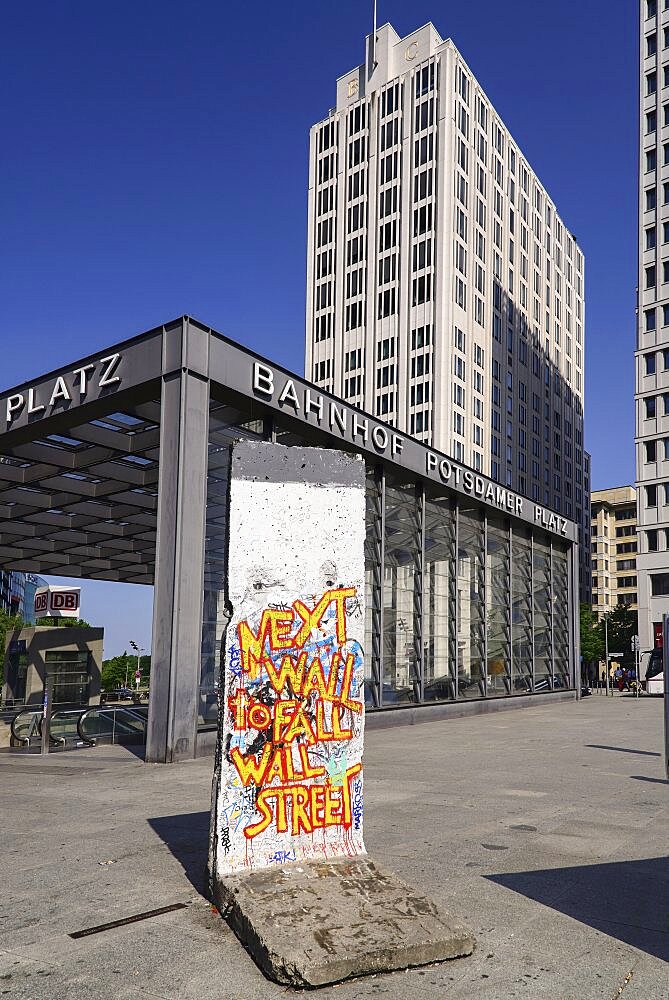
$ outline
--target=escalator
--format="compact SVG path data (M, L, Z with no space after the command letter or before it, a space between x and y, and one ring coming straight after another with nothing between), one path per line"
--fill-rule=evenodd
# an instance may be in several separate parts
M131 707L121 706L87 706L54 710L51 716L49 735L51 748L69 749L100 744L145 745L146 731L148 716L148 706L136 706ZM41 745L43 715L41 709L29 708L18 712L11 721L11 747L28 749Z

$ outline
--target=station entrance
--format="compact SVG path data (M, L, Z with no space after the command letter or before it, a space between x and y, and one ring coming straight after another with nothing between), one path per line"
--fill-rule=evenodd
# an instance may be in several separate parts
M0 397L0 566L45 575L153 585L152 665L146 760L169 763L212 751L216 740L221 645L228 619L226 603L227 529L230 445L241 438L341 449L364 455L367 472L365 698L369 713L407 712L446 713L450 706L504 699L578 696L578 573L577 526L258 356L191 318L183 317L5 392Z

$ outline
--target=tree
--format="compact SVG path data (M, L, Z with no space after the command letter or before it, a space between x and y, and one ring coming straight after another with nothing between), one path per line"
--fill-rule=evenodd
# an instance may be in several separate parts
M129 685L134 687L135 672L137 668L137 656L124 650L123 654L103 661L101 676L101 687L106 691L125 686L127 677ZM148 687L150 676L151 656L140 656L141 686Z
M620 655L616 657L617 661L622 663L626 666L633 666L635 655L631 648L633 636L638 635L638 611L628 609L625 605L619 603L613 611L608 614L608 645L609 651Z
M580 604L580 639L581 653L584 663L603 660L605 656L605 647L603 625L589 605Z
M8 614L5 610L0 610L0 689L4 683L5 644L7 633L24 627L24 622L21 616Z

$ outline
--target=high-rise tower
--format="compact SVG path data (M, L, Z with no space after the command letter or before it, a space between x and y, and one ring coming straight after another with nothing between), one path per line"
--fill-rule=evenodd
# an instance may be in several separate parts
M662 614L669 612L669 5L655 0L640 0L640 142L639 171L639 254L637 336L635 364L636 450L638 525L637 579L641 649L646 651L661 643Z
M548 195L452 41L442 39L431 23L402 39L388 23L377 30L375 45L367 38L365 62L338 79L336 108L311 129L305 374L313 381L515 490L578 521L581 528L583 597L588 598L590 517L588 460L583 441L584 350L584 258Z

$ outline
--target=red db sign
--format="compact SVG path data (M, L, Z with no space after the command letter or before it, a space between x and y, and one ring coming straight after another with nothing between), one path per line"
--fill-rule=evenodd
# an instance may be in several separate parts
M34 605L36 617L78 617L80 602L80 588L51 587L49 588L42 588L36 592Z

